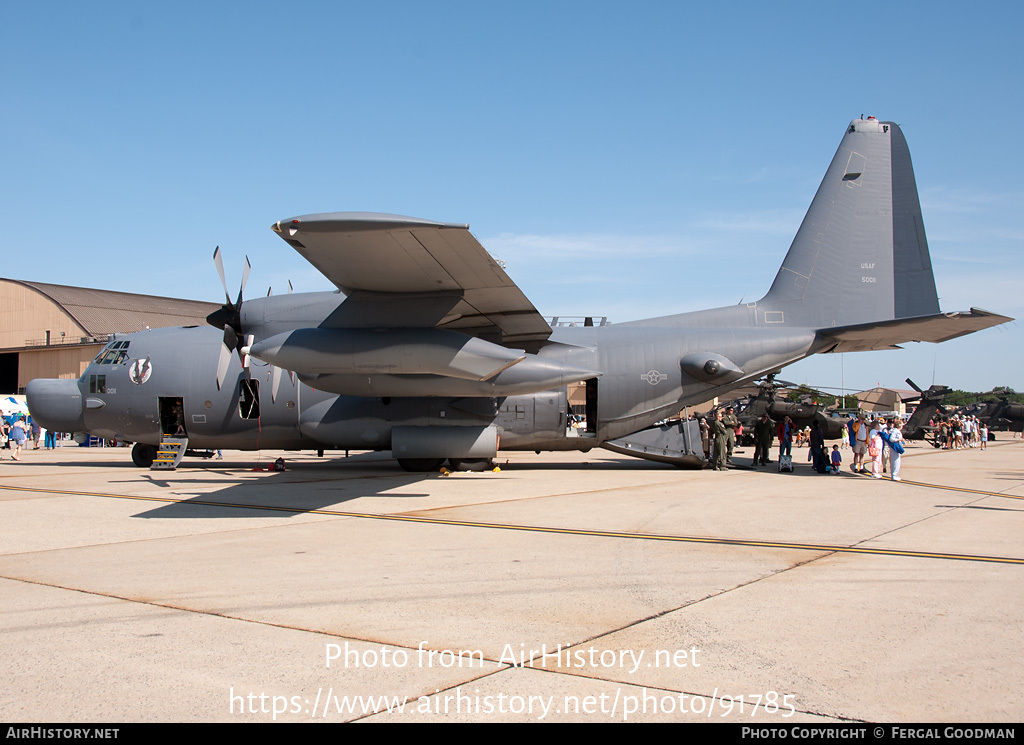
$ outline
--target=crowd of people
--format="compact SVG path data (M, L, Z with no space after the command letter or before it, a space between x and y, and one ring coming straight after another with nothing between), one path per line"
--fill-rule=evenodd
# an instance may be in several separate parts
M898 418L868 420L865 414L860 414L856 419L852 419L847 427L853 455L851 467L855 473L869 474L874 478L882 478L886 472L890 473L893 481L900 481L900 466L904 449L902 443L904 439L901 431L902 421ZM870 461L870 469L866 465Z
M938 446L942 449L954 449L975 448L986 449L989 436L987 425L976 416L955 414L937 422L933 419L929 421L929 426L936 428Z
M808 448L808 459L816 473L837 475L842 471L843 450L850 449L852 453L851 469L854 473L867 475L879 479L888 474L893 481L900 481L901 456L904 452L903 421L897 417L870 419L863 413L850 420L843 432L842 444L826 445L823 430L817 420L800 429L788 415L776 422L764 412L753 428L755 447L752 466L757 467L773 463L770 457L774 441L778 439L778 459L781 470L792 470L793 446ZM737 437L743 435L743 429L732 406L712 413L709 418L703 417L699 420L703 449L712 470L725 470L731 462ZM977 437L987 437L987 432L980 426ZM950 430L953 443L957 442L952 425Z

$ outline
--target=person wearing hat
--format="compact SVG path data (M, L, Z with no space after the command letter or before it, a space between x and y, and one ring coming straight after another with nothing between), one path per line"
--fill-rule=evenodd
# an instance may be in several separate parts
M901 448L905 448L902 443L905 439L901 431L901 419L895 418L888 432L888 442L890 454L890 472L892 481L901 481L900 474L902 455L896 448L897 444Z
M722 418L722 422L726 429L727 462L731 463L734 448L736 440L736 429L739 424L739 421L735 414L733 406L727 406L725 415Z
M870 428L864 414L861 412L851 426L851 447L853 451L852 471L859 473L865 473L864 461L864 457L867 452L869 439Z

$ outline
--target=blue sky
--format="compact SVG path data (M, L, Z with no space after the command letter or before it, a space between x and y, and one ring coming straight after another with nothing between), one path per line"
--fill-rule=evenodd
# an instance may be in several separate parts
M277 219L316 212L366 210L466 223L545 315L603 315L620 322L756 299L766 292L850 119L865 114L900 122L911 148L943 310L985 309L1024 318L1024 187L1020 186L1023 57L1017 51L1024 7L1014 3L875 4L622 2L128 3L41 2L6 6L7 39L0 50L3 71L2 276L215 301L224 297L211 258L214 245L223 247L230 286L237 287L243 254L254 263L247 292L328 289L330 284L268 229ZM909 345L908 350L812 358L786 370L782 377L821 386L904 386L904 377L980 391L1001 384L1023 389L1024 334L1015 323L941 345Z

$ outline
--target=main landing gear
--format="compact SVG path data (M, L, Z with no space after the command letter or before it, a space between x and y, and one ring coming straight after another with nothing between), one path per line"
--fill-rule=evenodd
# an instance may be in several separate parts
M416 458L400 458L396 460L403 469L409 472L431 472L439 470L446 459Z

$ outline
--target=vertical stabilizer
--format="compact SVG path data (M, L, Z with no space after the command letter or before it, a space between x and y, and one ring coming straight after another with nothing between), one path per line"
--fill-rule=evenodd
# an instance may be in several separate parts
M890 129L892 162L893 220L894 287L895 319L939 313L939 305L913 168L907 143L900 128L894 123L884 122Z
M892 122L881 122L871 117L851 122L768 294L758 304L760 323L825 328L930 315L940 312L909 150L900 128Z

